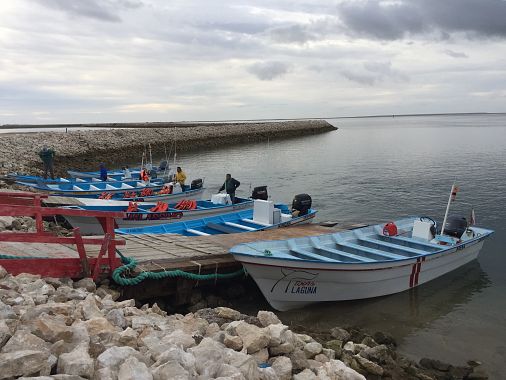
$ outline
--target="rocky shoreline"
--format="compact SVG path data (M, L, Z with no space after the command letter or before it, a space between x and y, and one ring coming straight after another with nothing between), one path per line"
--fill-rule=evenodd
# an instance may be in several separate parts
M42 278L31 274L9 275L0 265L0 379L29 378L42 380L53 379L139 380L178 379L238 379L259 380L290 379L300 380L319 379L422 379L486 379L477 362L470 362L468 367L455 367L435 360L423 359L417 364L396 353L393 339L380 333L368 335L358 330L337 327L313 337L291 330L272 312L260 310L256 316L248 316L227 307L206 308L187 314L169 314L156 304L137 306L135 300L118 300L119 292L105 285L97 286L90 278L74 282L69 279Z
M111 166L118 166L125 162L140 161L140 157L146 146L150 144L154 156L164 156L165 150L174 152L174 141L178 152L229 146L235 144L266 141L273 139L290 138L333 131L337 128L322 120L305 120L299 121L248 123L219 123L183 124L177 123L119 124L110 124L116 129L72 130L68 132L41 132L0 135L0 175L13 171L29 174L41 174L41 165L38 153L45 144L56 149L55 167L57 175L66 175L66 169L89 170L97 170L99 161Z

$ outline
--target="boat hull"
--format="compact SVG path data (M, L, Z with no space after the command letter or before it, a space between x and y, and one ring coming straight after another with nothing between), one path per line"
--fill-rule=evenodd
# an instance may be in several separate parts
M464 248L456 247L438 254L400 262L361 264L306 263L286 262L286 260L280 260L256 257L237 256L259 287L261 291L272 307L280 311L284 311L305 306L317 302L353 300L377 297L401 292L420 285L448 273L477 258L483 244L482 238L472 243L467 244Z
M184 199L190 199L199 200L202 198L205 188L201 188L173 194L163 194L145 197L129 198L123 200L119 199L112 199L108 200L93 198L88 198L72 197L78 200L82 205L89 206L123 206L127 207L131 201L138 202L156 202L160 201L167 202L177 202Z
M213 209L187 210L182 211L174 210L158 213L140 213L136 212L132 213L126 212L124 218L115 218L115 228L134 228L179 222L183 222L218 215L222 215L253 208L253 202L244 202L246 203L232 205L227 207ZM104 227L102 223L99 219L95 218L75 216L66 216L67 221L74 227L80 227L80 232L84 235L99 235L104 234Z

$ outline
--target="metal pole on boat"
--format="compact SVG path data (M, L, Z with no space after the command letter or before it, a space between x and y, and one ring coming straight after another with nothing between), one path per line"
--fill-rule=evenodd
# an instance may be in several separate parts
M452 186L448 201L444 218L443 223L441 229L440 235L443 235L446 222L449 211L450 205L452 200L452 196L454 192L455 185L455 181Z
M150 162L151 166L153 166L152 158L152 154L151 145L149 142L148 146L149 150Z

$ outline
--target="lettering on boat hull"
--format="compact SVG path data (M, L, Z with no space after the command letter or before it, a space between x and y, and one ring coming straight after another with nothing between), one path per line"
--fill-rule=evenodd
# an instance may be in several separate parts
M280 268L281 275L279 280L273 285L271 289L271 293L275 291L276 287L281 283L286 284L284 289L284 293L299 294L317 294L317 285L316 278L318 277L318 273L311 272L306 270L296 270L284 268Z

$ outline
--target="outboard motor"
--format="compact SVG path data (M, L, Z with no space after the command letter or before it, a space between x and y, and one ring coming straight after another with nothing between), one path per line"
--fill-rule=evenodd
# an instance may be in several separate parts
M163 171L167 168L168 162L167 160L161 160L159 164L159 168L157 168L161 171Z
M192 180L191 185L191 190L198 189L202 188L203 184L203 180L201 179L194 179L196 180Z
M297 211L298 211L298 216L302 216L307 214L310 209L312 204L312 200L310 196L307 194L299 194L294 197L292 204L292 212Z
M268 200L268 197L267 186L260 186L254 188L251 197L253 199Z
M469 226L465 217L448 217L448 218L444 227L444 234L447 235L458 238L462 238L461 237L467 228Z

